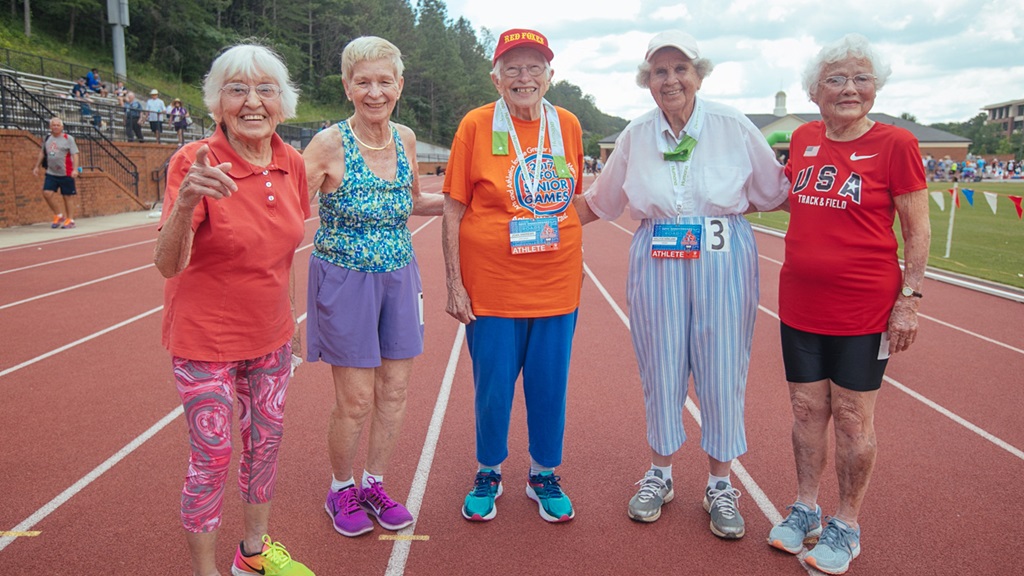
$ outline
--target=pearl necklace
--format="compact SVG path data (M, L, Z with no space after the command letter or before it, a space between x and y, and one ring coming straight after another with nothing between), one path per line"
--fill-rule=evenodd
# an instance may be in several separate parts
M389 136L387 142L383 145L379 147L372 146L362 141L356 133L352 124L351 119L346 121L353 136L357 143L370 150L377 151L384 150L389 147L393 139L393 132L390 128L390 122L388 125L389 131L388 129Z

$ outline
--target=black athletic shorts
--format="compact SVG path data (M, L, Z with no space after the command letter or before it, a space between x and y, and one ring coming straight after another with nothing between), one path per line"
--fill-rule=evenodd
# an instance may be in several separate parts
M43 190L48 191L60 191L61 195L66 196L76 195L76 186L75 179L70 176L58 176L45 174Z
M854 336L833 336L816 334L798 330L780 322L782 349L787 381L794 383L808 383L828 379L843 388L855 391L872 391L880 388L888 358L878 359L882 333Z

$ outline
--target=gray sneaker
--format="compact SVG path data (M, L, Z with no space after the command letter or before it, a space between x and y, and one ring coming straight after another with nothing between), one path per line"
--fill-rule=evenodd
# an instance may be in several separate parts
M739 512L737 505L741 493L729 484L723 481L719 481L714 488L707 487L703 504L705 511L709 512L711 517L710 524L711 531L718 537L729 539L737 539L743 537L745 533L745 523Z
M664 480L661 471L655 470L648 470L644 477L635 484L640 486L638 491L630 500L628 510L629 517L634 520L644 522L653 522L659 519L662 505L671 501L674 495L672 479Z

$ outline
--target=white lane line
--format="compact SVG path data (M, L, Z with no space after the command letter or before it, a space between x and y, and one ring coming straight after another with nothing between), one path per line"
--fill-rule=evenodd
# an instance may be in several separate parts
M156 434L183 413L183 406L178 406L162 418L156 423L82 478L9 531L11 533L26 532L77 494L107 471ZM0 536L0 552L17 538L13 535ZM303 314L296 319L300 325L306 318L307 314Z
M888 376L882 378L898 389L976 434L1020 459L1024 461L1024 452L1005 441L974 424L910 388ZM757 308L779 321L777 314L760 305Z
M399 536L411 536L414 532L425 492L429 474L447 407L454 378L465 336L465 325L460 323L438 395L407 501L407 506L414 519L413 524L399 531ZM384 576L401 576L405 569L413 539L403 539L395 541L386 571Z
M903 392L978 435L1002 449L1008 452L1019 459L1024 460L1024 452L956 414L888 376L883 376L884 380Z
M146 431L60 494L8 532L26 532L31 528L73 497L161 430L168 424L183 413L183 406L178 406ZM0 377L66 350L161 310L163 305L144 313L28 361L0 372ZM0 552L12 543L17 537L7 535L0 537ZM296 319L300 325L307 317L306 312ZM297 249L296 253L313 245L308 244Z
M70 235L59 239L45 240L36 242L5 247L0 249L0 253L24 249L39 248L70 241L78 241L84 238L91 238L114 233L152 227L155 229L155 223L149 223L145 224L97 232L75 235Z
M782 521L782 517L775 506L753 478L745 469L737 458L732 463L732 469L748 494L755 502L759 508L772 525ZM592 280L611 307L619 317L628 330L632 328L629 319L603 286L585 262L584 269L588 277ZM685 404L686 408L698 425L702 428L702 420L700 411L688 394ZM806 547L798 557L800 564L810 575L816 576L821 573L803 562L803 556L806 552Z
M29 530L86 487L148 440L183 413L183 408L179 405L156 423L98 466L13 528L11 532L23 532ZM0 537L0 552L16 539L12 536Z
M163 309L163 305L155 308L118 323L109 327L84 337L14 366L0 371L0 378L14 372L84 343L148 316L160 311Z
M934 322L954 330L959 331L982 340L998 346L1003 347L1011 351L1024 355L1024 350L990 338L963 328L956 326L929 316L924 314L918 313L918 316Z
M0 271L0 275L12 273L43 266L74 260L81 258L110 252L126 248L133 247L149 243L154 243L156 239L152 239L111 248L101 250L68 257L34 264L18 268Z
M154 264L149 264L134 268L128 270L68 287L47 293L42 294L11 303L0 305L0 310L2 310L44 298L73 290L115 278L152 267L154 267Z

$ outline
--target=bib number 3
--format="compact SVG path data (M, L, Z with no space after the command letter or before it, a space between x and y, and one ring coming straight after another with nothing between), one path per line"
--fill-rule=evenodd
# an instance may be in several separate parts
M726 252L730 251L730 233L728 220L716 217L706 217L704 224L706 233L704 249L713 252Z

